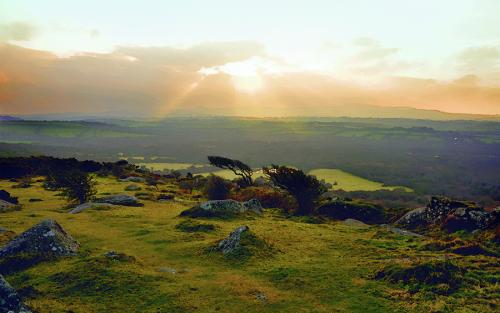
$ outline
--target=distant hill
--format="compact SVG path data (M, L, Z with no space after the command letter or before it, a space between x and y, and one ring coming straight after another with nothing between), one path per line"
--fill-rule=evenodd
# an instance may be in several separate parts
M22 120L21 118L7 115L0 115L0 121L17 121Z

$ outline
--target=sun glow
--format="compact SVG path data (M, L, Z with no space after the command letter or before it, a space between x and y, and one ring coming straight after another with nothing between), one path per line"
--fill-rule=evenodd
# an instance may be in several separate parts
M280 73L281 69L274 63L260 57L253 57L242 61L227 63L223 65L209 68L203 68L198 72L207 76L222 73L230 75L234 86L238 91L249 93L254 93L265 87L265 81L263 78L263 74L275 73Z

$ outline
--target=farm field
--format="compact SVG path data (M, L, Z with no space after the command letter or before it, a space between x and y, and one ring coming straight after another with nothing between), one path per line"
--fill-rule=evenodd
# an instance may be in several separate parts
M369 180L346 172L339 169L314 169L308 173L315 176L319 179L324 179L328 183L332 184L334 189L342 189L346 191L356 191L360 190L365 191L372 191L385 189L388 190L393 190L399 188L403 188L408 191L411 191L411 189L405 187L397 186L385 186L381 183Z

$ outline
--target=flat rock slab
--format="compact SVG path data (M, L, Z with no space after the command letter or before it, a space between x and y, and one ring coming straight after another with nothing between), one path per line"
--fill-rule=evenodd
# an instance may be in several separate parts
M145 179L141 177L135 177L131 176L133 177L128 177L123 179L119 179L119 181L124 182L137 182L135 183L145 182Z
M106 203L83 203L85 204L81 204L74 208L68 213L72 214L76 214L88 209L102 210L111 209L118 207L117 205Z
M32 313L31 309L23 303L21 298L14 288L6 281L2 275L0 275L0 313Z
M143 189L138 185L132 184L127 186L126 186L124 190L127 191L138 191Z
M96 199L93 203L105 203L117 205L130 206L143 206L143 205L136 197L124 194L118 194L116 195L112 195Z
M420 234L403 229L386 225L380 225L383 226L389 231L399 235L415 237L421 238L425 238L426 237Z
M19 235L15 237L4 246L0 251L0 272L8 272L10 268L16 270L24 267L28 267L42 261L54 259L65 256L75 255L78 250L79 245L55 220L47 219L36 225Z
M343 222L343 224L351 226L353 226L361 228L368 228L371 226L360 221L355 219L352 219L348 218L350 219L345 219Z

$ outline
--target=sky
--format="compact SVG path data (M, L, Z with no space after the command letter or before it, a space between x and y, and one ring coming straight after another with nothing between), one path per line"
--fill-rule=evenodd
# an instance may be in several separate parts
M61 113L68 112L99 113L110 112L156 116L178 111L228 113L250 116L332 114L340 106L372 105L409 107L459 113L500 114L500 0L426 0L416 1L388 0L228 1L224 0L200 1L189 0L141 1L56 1L0 0L0 114Z

